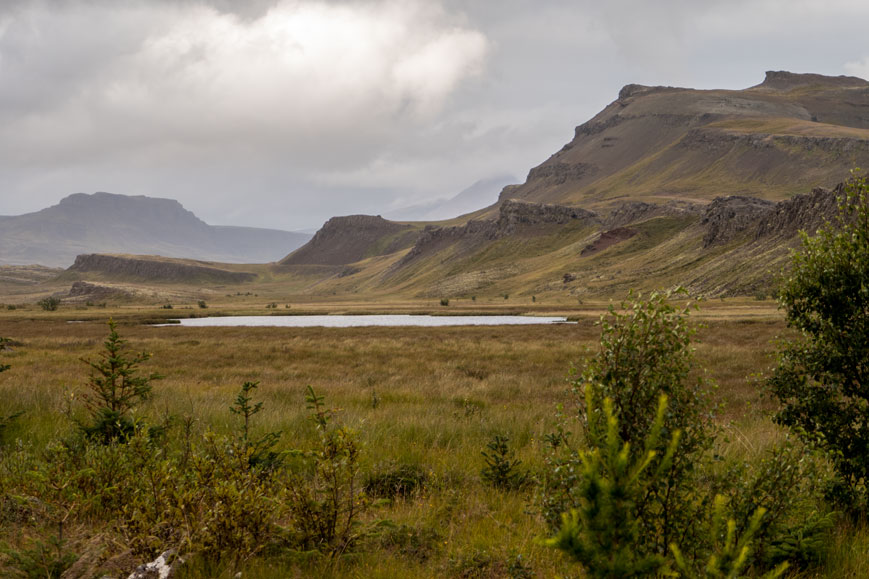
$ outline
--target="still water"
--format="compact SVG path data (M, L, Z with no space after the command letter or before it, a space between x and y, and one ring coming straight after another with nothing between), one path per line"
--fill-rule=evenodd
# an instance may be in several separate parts
M300 315L298 316L236 316L180 319L180 325L192 327L253 326L302 327L354 327L377 326L422 326L426 327L476 325L518 325L564 323L568 320L563 317L513 316L507 315L479 316L442 316L420 315Z

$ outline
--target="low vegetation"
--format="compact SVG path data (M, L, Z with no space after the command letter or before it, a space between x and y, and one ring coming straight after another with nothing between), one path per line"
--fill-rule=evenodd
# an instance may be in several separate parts
M862 576L867 568L861 419L834 437L826 420L862 411L860 359L865 360L865 307L851 294L866 285L866 184L856 180L842 209L843 220L805 244L781 293L786 319L717 318L698 328L683 294L636 295L606 313L598 326L581 317L576 325L526 327L298 329L146 327L117 309L110 324L67 322L61 315L3 312L3 332L17 341L0 340L0 397L7 402L0 417L0 567L3 575L29 577L116 576L162 553L185 560L176 566L180 577L393 576L419 577L680 576L689 577ZM785 336L774 370L763 380L746 378L774 362L774 336ZM857 305L839 311L844 295Z

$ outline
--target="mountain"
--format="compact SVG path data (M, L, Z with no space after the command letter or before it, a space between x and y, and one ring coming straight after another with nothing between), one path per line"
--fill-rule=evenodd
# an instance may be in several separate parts
M574 139L540 165L530 170L524 185L505 188L500 197L605 209L626 199L656 203L677 199L707 201L722 195L746 195L778 201L818 186L841 182L855 165L865 167L869 156L869 81L854 77L834 77L771 70L762 84L743 90L702 90L657 86L626 85L619 93L618 98L592 119L576 128Z
M403 208L386 213L385 217L392 220L403 221L434 221L450 219L457 216L473 212L493 204L498 200L499 193L504 187L517 181L516 177L504 175L478 181L451 198Z
M48 266L63 267L71 265L78 254L103 253L147 254L235 263L258 263L275 261L309 240L311 235L286 231L245 227L211 226L202 221L175 200L142 196L128 196L106 193L85 194L77 193L64 198L56 205L34 213L0 218L0 264L24 264L37 263Z
M505 186L495 204L443 224L399 223L371 217L334 218L306 245L280 262L285 272L310 280L305 291L323 295L359 294L419 297L536 296L610 297L623 295L630 289L655 289L682 285L709 296L756 295L772 292L777 274L787 263L789 249L798 243L798 230L813 231L835 213L836 201L852 167L869 167L869 82L855 77L834 77L769 71L763 83L745 90L707 90L629 85L600 114L576 128L574 139L529 173L524 184ZM336 253L336 247L357 250Z

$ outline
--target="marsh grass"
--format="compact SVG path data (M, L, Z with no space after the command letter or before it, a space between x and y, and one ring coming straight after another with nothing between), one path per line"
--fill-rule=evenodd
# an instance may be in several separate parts
M427 328L194 328L145 326L123 312L106 312L72 325L61 315L49 316L39 312L0 312L0 333L20 343L2 359L13 367L0 375L0 398L7 407L2 413L26 412L5 437L37 448L69 434L85 411L81 401L88 370L80 360L97 352L107 332L105 320L112 313L119 321L119 331L134 350L153 354L141 367L142 373L159 372L166 377L154 385L153 398L136 408L137 415L153 423L171 423L178 440L210 430L229 435L237 423L228 409L243 382L258 381L257 398L264 406L252 426L251 437L282 430L280 448L311 448L317 441L305 408L305 387L310 384L360 437L362 473L390 465L407 465L425 474L425 484L408 495L374 505L367 517L383 523L355 554L335 560L261 557L250 561L246 577L327 576L388 577L507 576L527 566L537 576L575 576L577 570L558 553L540 545L547 528L534 507L533 490L503 491L487 486L479 476L484 463L481 452L496 433L509 436L511 448L533 478L543 466L543 436L554 428L558 404L571 413L568 370L598 348L599 330L594 324L595 313L590 309L573 325ZM719 418L728 438L725 454L738 459L761 456L783 434L767 420L771 406L748 376L771 365L774 337L784 331L784 324L767 307L760 316L729 314L724 305L708 313L696 347L699 361L719 385L716 396L723 408ZM864 570L869 562L855 550L869 541L863 531L838 534L830 569ZM25 538L44 532L39 523L25 522L0 529L0 541L22 548ZM95 529L85 527L67 533L70 548L80 548Z

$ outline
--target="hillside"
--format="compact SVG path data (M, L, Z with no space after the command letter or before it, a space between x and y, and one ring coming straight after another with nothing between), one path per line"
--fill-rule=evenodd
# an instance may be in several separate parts
M78 193L64 198L59 204L36 212L18 216L7 216L0 219L0 264L38 264L57 267L67 267L73 263L77 255L88 253L114 253L147 254L238 263L261 263L275 261L310 239L310 235L285 231L244 227L211 226L202 221L175 200L99 193L90 195Z
M605 297L624 294L629 288L646 289L683 285L710 296L769 294L800 229L812 232L834 213L839 186L854 167L869 167L869 84L860 78L769 72L761 85L740 91L689 89L627 85L606 109L576 130L574 140L532 171L524 184L505 187L497 204L442 224L401 224L363 215L333 219L305 246L283 260L281 264L321 264L319 275L304 291L322 295L357 294L460 298L487 295Z

